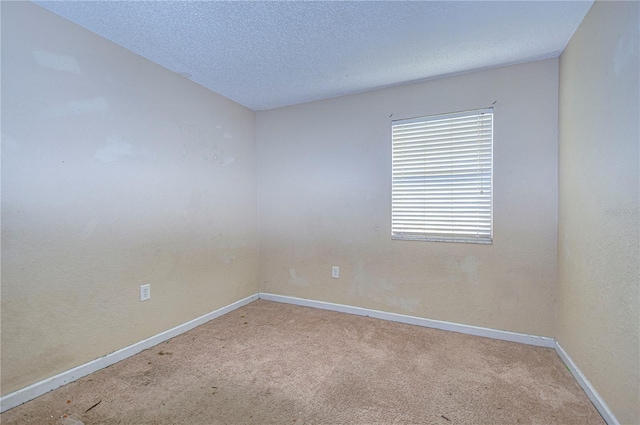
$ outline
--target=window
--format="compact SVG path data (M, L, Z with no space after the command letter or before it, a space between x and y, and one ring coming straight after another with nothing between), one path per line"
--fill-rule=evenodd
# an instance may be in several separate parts
M492 243L492 170L493 108L395 121L392 122L392 239L485 243Z

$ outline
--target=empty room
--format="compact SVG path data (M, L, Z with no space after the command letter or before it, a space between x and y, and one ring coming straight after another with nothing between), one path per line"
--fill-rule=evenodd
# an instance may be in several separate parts
M211 2L1 1L1 200L0 423L18 424L640 424L640 1L463 2L415 1L301 1Z

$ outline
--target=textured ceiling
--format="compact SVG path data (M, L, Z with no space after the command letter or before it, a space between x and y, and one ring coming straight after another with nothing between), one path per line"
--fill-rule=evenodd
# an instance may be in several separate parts
M132 51L254 110L263 110L479 69L559 56L594 1L507 1L497 2L375 1L284 2L266 1L249 2L115 1L35 1L40 5Z

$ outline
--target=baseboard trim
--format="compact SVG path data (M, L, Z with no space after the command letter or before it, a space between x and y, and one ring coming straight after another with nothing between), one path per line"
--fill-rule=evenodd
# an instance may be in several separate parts
M151 347L186 332L211 320L237 309L258 299L260 295L257 293L185 323L151 337L66 371L6 395L0 398L0 413L8 410L73 381L123 360Z
M268 293L259 293L259 298L265 300L315 308L369 317L449 331L536 346L548 347L554 349L582 388L596 409L608 425L621 425L615 417L604 401L569 356L554 338L524 334L435 320L345 305Z
M608 425L620 425L619 421L618 421L607 405L586 377L580 370L560 344L556 341L555 346L555 350L579 384L585 392L595 407Z
M267 293L258 293L261 299L272 301L316 308L375 318L408 324L467 334L530 345L547 347L551 348L555 347L555 339L551 338L480 327L405 315L364 308L313 300Z
M531 335L417 317L346 305L267 293L257 293L151 337L89 362L6 395L0 398L0 413L8 410L73 381L123 360L151 347L188 331L207 322L248 304L258 299L309 307L345 313L449 331L530 345L554 348L557 353L608 425L621 425L602 398L562 347L554 338Z

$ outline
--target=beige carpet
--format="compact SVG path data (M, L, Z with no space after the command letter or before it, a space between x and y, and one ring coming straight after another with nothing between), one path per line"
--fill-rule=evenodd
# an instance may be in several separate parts
M605 423L553 349L529 346L338 313L259 300L162 344L6 412L0 416L3 424L111 424L517 424L601 424Z

